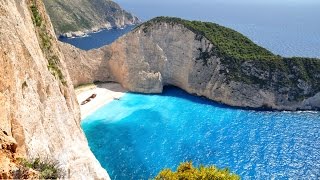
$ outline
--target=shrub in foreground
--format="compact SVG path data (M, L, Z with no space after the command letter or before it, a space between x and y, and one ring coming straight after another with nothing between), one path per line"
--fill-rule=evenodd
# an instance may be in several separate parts
M176 172L174 172L170 169L165 169L160 172L155 179L156 180L207 180L239 180L240 178L239 176L230 172L229 169L220 169L214 166L207 166L194 167L191 162L184 162L186 163L181 163Z
M19 159L19 165L20 163L19 171L18 169L15 173L15 178L21 179L30 178L30 172L34 172L32 176L39 176L36 178L45 179L57 179L61 177L62 177L62 173L58 166L58 164L54 162L47 159L48 160L42 160L39 158L38 158L29 161L25 159Z

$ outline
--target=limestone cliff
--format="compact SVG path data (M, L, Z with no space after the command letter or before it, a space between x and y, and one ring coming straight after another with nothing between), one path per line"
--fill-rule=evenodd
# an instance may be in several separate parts
M118 28L139 23L140 21L137 17L132 14L127 12L121 8L118 4L113 1L109 0L44 0L44 2L55 29L56 34L63 34L66 36L71 36L71 34L80 35L84 32L90 31L94 31L103 28Z
M146 93L161 93L164 85L173 85L181 88L190 93L205 97L228 105L249 108L262 108L282 110L314 110L320 108L320 60L304 58L284 58L274 55L265 49L258 46L239 33L212 23L192 22L174 18L168 18L160 17L141 25L109 46L96 50L85 52L62 44L65 53L72 57L66 59L68 69L71 73L71 77L75 85L97 81L117 81L130 91ZM81 62L76 58L81 56Z
M81 50L71 45L65 43L59 42L62 51L66 58L67 67L73 84L75 86L77 86L89 83L96 82L100 81L101 82L115 81L111 73L109 68L108 59L110 59L111 55L108 48L94 49L95 50L85 51Z
M1 154L4 150L7 154L1 162L1 168L6 166L6 169L1 169L2 173L6 173L3 171L15 171L13 163L11 158L15 158L16 156L28 158L48 158L58 162L65 174L65 178L78 179L109 179L108 175L95 158L88 146L87 141L80 127L80 118L79 107L76 98L64 60L64 56L60 52L51 23L46 14L44 6L40 0L1 0L0 5L0 117L0 127L1 133L0 140Z

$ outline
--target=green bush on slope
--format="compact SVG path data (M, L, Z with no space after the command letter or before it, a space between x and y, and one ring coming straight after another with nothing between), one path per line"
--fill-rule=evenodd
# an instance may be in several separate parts
M32 19L34 24L36 28L36 32L39 40L42 51L48 61L48 69L55 78L58 78L63 85L66 85L66 82L62 72L59 66L60 65L60 61L58 56L56 55L52 49L52 44L53 38L48 31L45 23L40 13L38 8L37 3L38 0L35 0L31 1L30 9L32 14Z
M280 58L264 48L261 47L252 42L251 40L244 36L240 33L229 28L224 27L214 23L209 22L193 21L184 20L179 18L169 17L157 17L143 24L141 24L145 27L143 31L147 31L148 27L154 23L165 22L171 24L181 24L183 25L197 34L201 34L209 40L216 46L218 55L220 56L232 58L240 60L269 60L280 59Z
M289 100L300 100L304 98L313 96L316 93L320 91L320 83L319 79L320 75L320 59L312 58L295 57L293 58L286 58L276 55L262 47L259 46L240 33L229 28L224 27L214 23L208 22L190 21L172 17L157 17L136 27L135 30L142 28L144 33L148 33L155 24L167 23L171 25L182 25L196 34L196 40L200 40L204 37L211 41L215 47L210 51L199 49L200 55L196 60L201 60L205 66L209 65L205 62L213 56L218 56L226 69L219 70L227 76L226 82L234 81L249 84L253 84L258 86L262 89L269 89L283 93L288 94ZM301 85L301 81L311 86L310 91L305 91ZM252 65L252 67L248 69L242 68L246 63ZM264 73L264 77L260 75Z
M44 179L57 179L63 176L63 174L57 163L54 162L47 159L43 160L39 158L35 158L34 160L29 160L31 161L22 158L18 158L19 169L14 172L14 178L17 179L35 178ZM30 169L36 172L35 174L30 174ZM32 177L29 176L32 175Z
M32 4L30 8L32 12L33 16L33 20L34 24L38 27L40 27L42 23L42 19L37 8L35 4Z
M206 167L205 166L201 166L197 168L192 165L192 162L184 162L186 163L181 163L176 172L173 172L173 171L169 169L165 169L160 172L155 179L156 180L194 180L198 179L205 180L238 180L241 178L237 175L232 173L227 169L220 169L214 166L210 166Z

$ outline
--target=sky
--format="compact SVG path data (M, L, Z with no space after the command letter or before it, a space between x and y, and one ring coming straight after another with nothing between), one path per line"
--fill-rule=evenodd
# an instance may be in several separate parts
M140 2L147 3L155 3L155 4L163 2L169 2L173 3L178 2L178 3L182 2L187 3L196 3L194 2L201 3L230 3L239 4L243 3L258 4L299 4L320 4L320 1L318 0L200 0L202 1L196 0L163 0L159 1L143 0L133 0L135 1L129 0L114 0L117 2L124 2L129 3L127 2L138 3L142 3Z
M146 20L156 16L176 16L191 19L212 20L212 16L217 17L224 15L232 16L240 16L243 20L248 19L252 19L245 16L256 16L274 21L274 17L280 18L285 17L295 18L297 22L302 22L300 16L308 16L309 19L314 20L319 14L320 4L320 0L163 0L159 1L145 0L114 0L117 2L125 9L140 17L141 19ZM230 10L230 13L225 12Z
M160 0L156 1L148 0L115 0L126 10L136 15L141 19L145 21L158 16L167 16L178 17L190 20L198 20L217 23L221 25L229 27L242 33L252 39L257 43L271 50L277 54L288 56L301 56L320 57L320 25L317 20L320 16L320 0Z
M276 3L274 4L283 3L318 3L318 0L201 0L205 2L207 1L208 2L236 2L240 3L242 2L259 3ZM195 0L189 0L192 1L197 1Z

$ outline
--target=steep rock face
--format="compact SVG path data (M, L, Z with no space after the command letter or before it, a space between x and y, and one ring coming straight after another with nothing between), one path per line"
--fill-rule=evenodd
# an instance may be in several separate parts
M271 69L277 62L267 61L268 65L264 66L264 62L258 62L253 60L241 61L235 63L217 54L217 46L210 41L203 34L198 33L182 24L164 21L153 23L146 23L137 28L132 32L121 38L111 45L94 51L107 52L108 56L104 57L97 55L85 60L91 62L107 64L105 71L112 78L104 80L115 80L121 83L124 87L133 92L152 93L161 93L164 85L173 85L181 88L190 93L206 97L218 102L233 106L255 108L268 108L282 110L295 110L300 109L307 110L320 108L320 91L318 90L319 84L320 70L316 68L319 64L316 59L304 60L301 62L294 59L279 59L285 65L289 72L283 72L276 68ZM100 73L105 73L98 66L87 67L92 71ZM313 79L313 81L307 81L297 75L308 73L308 79ZM75 64L71 60L67 59L67 66L69 67ZM71 75L73 79L77 79L78 75L75 71L76 75ZM283 83L284 79L289 79L288 84ZM91 51L82 53L93 53ZM307 65L310 69L306 69Z
M0 131L0 175L0 179L13 179L13 169L17 168L16 167L16 163L14 162L15 158L14 156L15 156L17 145L16 141L10 136L8 135L6 131Z
M16 141L17 147L15 151L20 156L28 158L48 158L57 161L61 167L65 172L65 178L79 179L84 178L108 178L106 171L104 171L88 147L87 141L80 127L80 117L79 108L66 66L64 62L64 58L59 49L50 21L46 15L42 1L36 0L2 0L0 4L0 60L1 64L0 69L0 130L6 133L9 137L13 137Z
M116 3L110 0L44 0L44 2L55 29L56 34L64 34L69 32L73 32L82 31L82 32L96 30L103 28L111 28L115 27L118 28L139 23L140 21L137 17L129 13L124 10ZM79 32L73 34L83 34Z
M107 60L111 58L111 52L109 52L108 48L96 49L88 51L84 51L77 48L71 45L65 43L59 42L62 52L65 56L68 69L72 82L74 86L78 86L83 84L90 83L98 81L102 82L115 81L112 74L110 72L109 65Z

